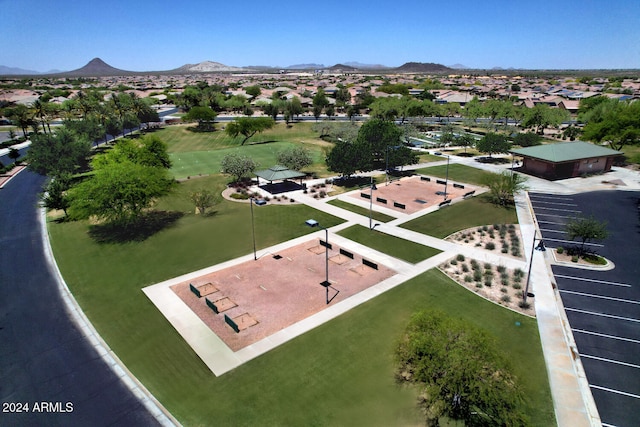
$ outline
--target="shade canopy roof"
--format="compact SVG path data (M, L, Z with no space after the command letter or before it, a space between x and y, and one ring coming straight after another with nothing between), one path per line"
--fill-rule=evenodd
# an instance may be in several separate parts
M268 169L254 172L255 175L268 181L275 181L296 178L301 178L306 176L306 174L286 168L285 166L275 165Z
M526 157L535 158L554 163L566 162L590 158L609 156L614 156L622 154L621 152L608 148L581 141L575 141L577 142L558 143L542 145L510 150L510 153Z

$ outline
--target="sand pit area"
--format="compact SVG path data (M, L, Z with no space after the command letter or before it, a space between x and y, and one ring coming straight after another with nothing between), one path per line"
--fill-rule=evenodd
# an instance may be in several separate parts
M317 238L302 244L221 270L173 285L171 289L231 350L236 351L248 346L384 280L394 275L394 271L382 265L366 260L357 254L333 244L329 251L329 289L320 284L325 281L325 248ZM217 291L198 297L192 288L206 290L216 289ZM239 332L234 331L232 324L236 325ZM330 304L326 304L327 290Z
M377 189L373 191L373 204L409 214L436 206L444 201L445 179L432 177L411 176L413 177L404 178L386 183L377 184ZM477 189L473 186L454 182L449 180L446 187L447 199L457 199ZM370 190L366 188L349 194L348 196L369 202Z

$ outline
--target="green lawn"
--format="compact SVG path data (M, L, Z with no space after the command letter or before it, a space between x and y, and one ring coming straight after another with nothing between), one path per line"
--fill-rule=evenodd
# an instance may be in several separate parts
M337 233L342 236L379 251L414 264L436 255L442 251L433 248L409 241L387 234L358 225L354 225Z
M266 131L251 138L244 146L240 146L241 138L230 138L222 129L214 132L194 132L189 130L189 126L169 126L155 133L167 143L173 166L171 171L177 179L202 175L219 173L221 169L220 163L223 157L228 154L236 154L249 156L259 163L261 168L269 168L277 163L277 156L279 152L297 145L302 145L310 151L314 163L303 171L312 172L320 176L328 176L325 163L324 147L327 147L327 143L317 138L311 129L311 124L301 123L288 128L283 124L276 125L272 130ZM222 124L217 124L219 130Z
M393 379L393 348L411 314L420 309L437 308L469 320L496 336L514 364L516 373L521 377L534 425L545 426L553 424L553 411L545 371L535 320L529 319L483 300L454 283L438 271L431 271L218 378L212 374L141 292L143 286L250 252L249 211L245 205L228 202L222 204L215 215L202 218L188 213L172 227L162 231L143 242L118 244L99 244L88 238L86 223L50 223L50 230L57 261L68 284L87 315L111 347L127 366L167 408L184 425L236 425L349 425L360 426L419 425L421 416L415 406L416 391L396 385ZM305 225L294 226L312 215L329 226L339 221L299 206L265 206L256 210L256 232L260 247L310 231ZM177 197L163 202L182 211L185 203Z
M491 172L460 164L453 163L449 165L448 178L453 181L464 183L479 185L482 185L484 177L491 174ZM447 165L441 165L437 166L433 166L416 170L416 172L421 174L445 178L447 174Z
M393 220L397 218L379 212L373 211L372 212L368 209L341 200L335 199L326 203L336 206L363 216L369 217L370 213L373 220L379 222L383 222L385 223Z
M401 225L401 227L421 233L440 238L443 238L455 232L468 228L481 225L498 224L514 224L518 223L515 207L501 207L491 203L486 195L480 195L438 210L430 214L415 219Z
M544 362L535 321L483 300L434 269L218 378L213 375L141 291L143 287L249 253L252 249L251 216L248 204L222 201L206 216L195 215L193 205L185 194L203 187L220 193L228 177L213 175L179 183L175 192L159 201L156 210L169 212L163 228L143 240L109 242L110 233L84 222L49 222L49 230L56 260L73 294L97 330L127 367L181 423L187 426L211 425L264 426L280 425L357 426L420 425L422 416L416 406L417 391L396 384L393 378L393 349L412 313L421 309L436 308L471 321L495 336L508 355L521 379L533 425L546 426L555 422ZM303 222L313 217L328 228L343 221L303 205L268 205L254 208L257 247L262 248L312 232ZM405 259L424 259L436 253L433 248L415 248L412 242L352 228L344 231L358 241ZM430 219L442 212L452 215L457 206L480 201L472 199L424 217ZM477 219L479 207L470 204L467 213ZM513 221L498 220L496 210L488 223ZM92 234L106 237L102 242L92 239ZM461 211L455 215L461 223L465 216ZM192 151L208 151L193 149L198 143L190 141Z

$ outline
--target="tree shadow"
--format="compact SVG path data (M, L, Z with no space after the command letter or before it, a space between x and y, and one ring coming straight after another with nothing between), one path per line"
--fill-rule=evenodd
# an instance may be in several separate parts
M164 229L171 227L183 216L184 213L168 211L151 211L137 219L126 223L109 223L94 225L90 226L88 233L91 238L99 243L116 243L141 242Z

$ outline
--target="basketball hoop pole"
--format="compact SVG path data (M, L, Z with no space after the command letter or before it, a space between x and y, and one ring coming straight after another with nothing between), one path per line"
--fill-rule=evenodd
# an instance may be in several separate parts
M318 227L324 230L325 232L325 280L322 284L326 290L326 304L329 304L329 295L328 290L330 285L328 273L329 260L328 253L329 249L328 234L328 229L320 225L320 223L312 219L310 219L305 222L307 226L314 227Z

